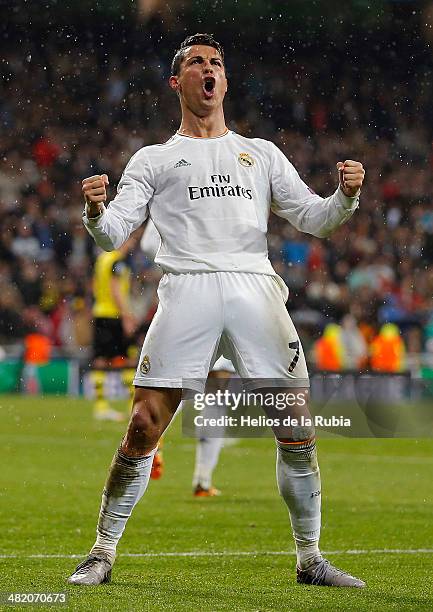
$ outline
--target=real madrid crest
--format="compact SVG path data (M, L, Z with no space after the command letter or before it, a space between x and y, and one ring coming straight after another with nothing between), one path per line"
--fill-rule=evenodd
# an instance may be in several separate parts
M149 356L147 355L145 355L140 364L140 368L139 366L140 371L143 375L147 375L149 372L151 368Z
M250 154L246 153L240 153L238 157L238 160L240 164L246 167L252 167L255 163L253 158L252 158Z

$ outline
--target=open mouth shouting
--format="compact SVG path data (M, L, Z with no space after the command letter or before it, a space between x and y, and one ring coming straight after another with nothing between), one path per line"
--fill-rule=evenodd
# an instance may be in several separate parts
M206 99L208 99L212 98L215 92L215 78L212 76L206 76L203 80L203 92Z

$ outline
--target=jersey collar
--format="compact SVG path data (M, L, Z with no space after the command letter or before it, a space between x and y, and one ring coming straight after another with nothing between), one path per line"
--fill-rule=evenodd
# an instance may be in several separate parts
M192 139L201 140L209 140L221 138L225 137L226 135L230 133L230 131L227 127L226 131L221 134L217 136L211 137L198 137L180 133L179 131L176 131L176 134L179 136Z

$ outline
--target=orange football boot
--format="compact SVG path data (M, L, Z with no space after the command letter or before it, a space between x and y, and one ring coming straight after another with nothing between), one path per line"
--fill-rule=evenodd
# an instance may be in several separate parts
M201 497L199 498L208 497L212 497L219 496L221 495L221 491L216 488L211 486L211 487L207 489L204 488L199 484L194 488L193 493L194 497Z
M151 471L150 478L156 480L161 478L163 474L164 468L164 463L161 449L158 448L154 456Z

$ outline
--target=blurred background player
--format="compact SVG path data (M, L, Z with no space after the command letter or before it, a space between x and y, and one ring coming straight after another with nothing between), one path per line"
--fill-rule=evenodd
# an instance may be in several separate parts
M227 440L223 437L201 437L197 439L196 449L195 464L192 483L193 489L193 495L196 497L212 497L220 495L221 491L212 485L212 478L213 472L218 463L220 452ZM220 380L229 379L235 374L235 368L230 360L222 356L217 361L208 376Z
M219 456L224 443L224 438L210 437L201 437L197 439L196 449L195 464L192 484L194 497L212 497L220 495L221 491L212 485L212 475L218 463ZM147 257L153 262L161 242L160 236L153 222L149 219L140 242L140 247ZM235 372L232 362L224 357L220 357L217 361L209 374L209 377L219 379L229 379ZM158 449L155 453L150 477L153 479L158 479L163 475L164 464L162 452L163 437L159 442ZM178 412L182 411L180 405Z
M94 305L93 310L94 324L93 347L94 355L91 375L95 393L94 415L96 419L120 421L124 420L126 415L113 409L108 402L105 382L108 371L115 369L121 371L122 381L132 395L132 382L135 370L136 355L133 350L134 334L137 328L137 321L130 308L130 285L131 269L127 260L128 256L137 244L142 231L128 239L119 249L108 252L103 251L97 256L94 269L93 282Z

